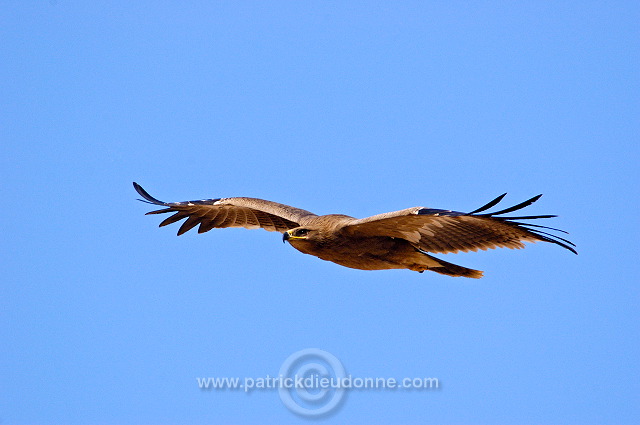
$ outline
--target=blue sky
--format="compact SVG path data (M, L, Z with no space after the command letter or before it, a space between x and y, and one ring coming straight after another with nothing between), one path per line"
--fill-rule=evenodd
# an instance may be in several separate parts
M640 422L638 247L639 78L640 8L636 2L321 2L82 2L76 1L6 2L0 10L0 94L0 165L3 236L0 242L0 424L102 424L309 423L283 406L277 391L202 391L195 378L275 376L290 354L312 347L334 355L354 377L438 377L442 387L433 391L402 390L350 391L338 409L315 423L558 424L630 424ZM578 257L552 244L529 245L525 251L504 250L444 256L445 260L486 271L481 281L404 270L369 272L347 269L297 252L276 234L257 230L227 229L176 237L177 226L157 229L158 217L145 217L148 206L135 200L134 179L160 199L171 201L230 196L252 196L286 203L321 214L342 213L360 217L415 206L471 211L505 191L507 206L544 192L529 213L560 215L547 224L568 230L580 253Z

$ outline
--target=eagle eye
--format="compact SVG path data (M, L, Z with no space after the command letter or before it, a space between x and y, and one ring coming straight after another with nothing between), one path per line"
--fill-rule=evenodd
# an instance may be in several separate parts
M308 229L298 229L296 232L296 236L303 236L307 235L308 231Z

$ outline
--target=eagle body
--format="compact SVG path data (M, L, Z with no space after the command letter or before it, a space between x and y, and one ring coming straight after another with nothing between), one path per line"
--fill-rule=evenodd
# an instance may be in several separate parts
M419 272L427 270L450 276L481 278L484 272L456 265L434 257L429 253L450 253L483 250L501 247L520 249L524 247L523 242L548 241L576 253L570 241L539 229L547 229L567 233L558 229L517 221L555 217L551 215L508 217L500 215L524 208L539 199L540 195L509 208L497 212L478 214L498 204L506 194L469 213L421 207L416 207L360 219L341 214L319 215L286 205L255 198L221 198L169 203L152 198L138 183L133 186L146 203L164 206L161 210L152 211L146 214L174 213L160 223L160 227L185 219L178 231L178 236L197 226L199 234L215 228L233 227L258 228L282 233L282 239L299 251L350 268L364 270L406 269Z
M411 261L406 257L414 251L408 242L390 237L382 236L346 238L339 231L329 237L317 243L312 239L296 239L285 236L285 238L294 248L303 253L315 256L323 260L330 261L349 268L365 270L377 270L407 268Z
M351 235L348 229L348 225L357 220L352 217L334 214L335 215L321 216L307 224L303 229L310 229L307 233L305 238L298 238L291 236L297 231L283 232L283 241L288 241L294 248L303 253L353 269L368 270L406 269L421 272L438 268L440 273L458 276L475 277L482 277L482 272L450 264L437 259L421 251L405 239L387 236L365 236ZM323 225L327 221L338 224L330 231L322 231ZM445 264L451 266L451 270L447 270ZM339 217L344 220L335 220Z

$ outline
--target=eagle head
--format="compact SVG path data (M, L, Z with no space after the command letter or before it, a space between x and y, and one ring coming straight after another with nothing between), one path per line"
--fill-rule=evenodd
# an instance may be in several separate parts
M297 250L303 253L318 256L323 259L325 259L325 251L331 246L334 239L332 234L328 233L325 229L313 226L306 225L303 227L298 227L284 232L282 237L283 241L287 241Z
M300 241L304 240L307 241L311 241L315 235L316 231L315 233L312 229L301 227L291 229L283 233L283 243L288 240L291 244L294 241Z

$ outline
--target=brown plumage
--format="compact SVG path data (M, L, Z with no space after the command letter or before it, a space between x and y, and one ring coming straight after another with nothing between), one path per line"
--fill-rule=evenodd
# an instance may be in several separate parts
M178 236L198 225L198 234L216 228L232 227L257 228L283 233L283 241L287 241L297 250L346 267L365 270L406 269L421 272L428 270L447 275L481 278L483 272L452 264L432 256L427 253L453 253L491 249L501 247L520 249L524 247L524 242L544 241L556 244L577 254L572 242L538 229L548 229L567 233L558 229L516 221L555 217L551 215L509 217L497 216L524 208L539 199L539 195L513 207L492 213L478 214L498 204L506 194L502 195L480 208L468 213L418 207L377 215L362 219L336 214L319 216L308 211L269 201L253 198L238 197L167 203L158 200L149 195L141 186L134 182L134 188L144 198L143 202L166 207L146 214L175 213L160 223L160 227L185 219L178 231Z

